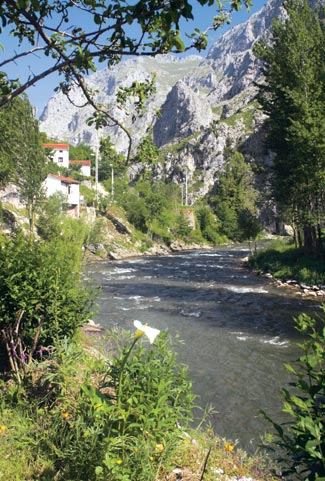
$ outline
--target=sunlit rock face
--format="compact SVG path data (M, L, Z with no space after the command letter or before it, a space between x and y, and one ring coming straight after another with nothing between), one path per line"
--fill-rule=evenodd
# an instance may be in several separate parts
M230 151L238 150L243 153L247 162L257 165L268 166L272 163L272 154L266 150L264 142L265 137L264 116L254 102L257 91L256 82L261 81L261 67L253 52L254 45L260 37L269 38L272 20L279 15L283 15L282 0L270 0L261 10L250 17L248 21L234 27L217 40L205 57L195 55L183 58L168 55L151 58L129 59L109 70L98 71L87 79L99 101L109 106L110 115L127 128L132 138L132 152L144 136L152 135L156 145L165 151L165 163L155 165L152 172L155 179L167 179L176 183L181 187L188 183L188 204L196 202L214 188ZM83 142L95 147L101 138L109 135L118 152L126 154L130 141L122 129L113 124L96 132L95 128L86 123L92 112L90 107L79 108L86 102L80 90L74 90L70 96L72 103L61 94L54 95L50 100L41 117L41 130L46 132L49 137L75 144ZM143 81L150 78L154 72L156 77L156 93L148 100L142 116L135 116L130 104L123 110L116 105L116 93L119 87L130 86L134 80ZM132 177L140 173L143 166L137 164L132 166ZM265 185L265 178L257 177L257 184Z
M212 111L209 103L207 99L203 97L201 98L197 91L194 90L181 80L179 80L168 94L161 113L154 125L153 133L155 144L160 147L171 142L176 142L180 140L202 131L209 126L212 120Z
M267 35L273 18L280 13L281 0L270 0L260 11L256 13L246 22L236 26L223 35L212 47L205 58L194 55L184 58L177 58L169 55L152 58L143 58L129 59L111 69L104 69L88 77L88 83L93 89L98 100L108 105L111 115L124 125L131 133L134 147L149 129L153 128L158 146L179 140L208 127L213 120L218 120L221 116L228 117L237 110L251 101L257 91L253 84L260 76L259 65L252 52L253 45L260 36ZM85 99L79 88L70 93L70 101L61 93L55 94L49 101L41 116L41 130L47 133L49 137L75 144L82 142L95 146L98 142L100 136L109 135L120 153L126 153L128 146L128 139L125 133L117 126L112 125L97 134L94 128L86 124L92 113L92 107L81 108L85 103ZM126 111L116 107L116 93L119 87L128 86L135 80L142 81L150 78L154 71L156 78L157 92L148 100L145 112L134 120L132 105ZM168 115L173 125L167 125Z
M156 120L157 112L165 101L168 93L178 81L200 65L203 57L191 56L184 58L175 58L171 56L160 56L156 58L140 58L127 60L109 70L107 69L99 71L88 77L87 82L94 91L98 101L109 106L110 115L125 126L131 133L134 147ZM95 128L86 124L93 111L89 106L79 108L85 104L85 99L80 89L75 89L70 94L71 103L62 93L55 94L48 103L41 117L40 128L52 138L63 139L73 144L83 142L95 146L98 142L98 137L109 135L119 152L126 153L128 146L128 136L117 126L113 125L106 127L97 134ZM156 93L148 100L145 111L134 119L132 105L128 105L125 110L116 105L116 91L121 87L130 86L135 79L140 82L151 78L154 72L156 76Z

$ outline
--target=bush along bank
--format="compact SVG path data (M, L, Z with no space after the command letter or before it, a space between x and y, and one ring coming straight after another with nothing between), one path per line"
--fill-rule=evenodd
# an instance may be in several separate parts
M297 320L297 328L304 338L300 345L302 353L298 360L287 367L293 379L292 389L283 389L283 410L289 417L288 422L280 425L265 414L274 432L266 438L264 448L271 450L274 461L262 451L252 456L239 449L235 443L218 437L208 428L200 426L196 429L190 428L195 400L186 367L178 362L174 350L174 341L167 334L135 321L135 332L115 330L98 339L94 351L94 339L62 340L38 362L34 362L20 383L13 378L0 381L0 479L26 481L38 480L97 481L273 481L277 478L306 481L322 481L325 475L324 430L325 405L324 400L325 376L325 315L316 321L303 313Z
M275 241L265 248L253 254L248 258L247 263L248 267L252 268L258 274L263 274L275 280L278 286L288 287L294 289L297 294L304 297L325 297L325 264L323 260L305 256L302 250L282 241Z
M76 481L190 481L269 481L274 476L268 465L270 459L262 454L250 457L230 441L218 438L208 429L191 430L195 400L186 367L178 362L173 348L174 342L167 334L135 322L135 332L112 331L97 339L103 346L102 352L89 337L86 343L77 338L80 328L90 317L94 299L92 290L81 290L81 248L76 248L76 241L82 237L70 229L51 244L18 235L13 238L1 238L1 289L0 352L5 359L0 359L2 374L0 385L0 479L26 481ZM281 476L299 475L299 479L314 481L324 479L324 359L324 330L316 330L316 322L303 315L301 319L303 334L310 339L303 347L304 353L298 366L290 370L297 379L295 396L287 395L284 407L293 418L292 424L285 426L273 425L279 435L279 468L274 471Z
M178 362L172 348L173 343L167 334L135 321L136 332L113 331L103 336L100 342L107 354L95 356L92 341L90 355L84 343L62 340L42 362L35 363L21 383L3 382L1 387L0 456L0 479L32 480L125 481L202 480L272 480L268 458L260 456L251 457L237 448L234 443L218 438L208 429L190 429L195 401L186 367ZM101 349L97 342L98 354Z

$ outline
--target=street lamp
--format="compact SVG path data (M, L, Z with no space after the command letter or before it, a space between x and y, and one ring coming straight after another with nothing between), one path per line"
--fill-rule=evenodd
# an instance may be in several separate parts
M110 164L111 170L111 194L112 204L114 201L114 168L113 164Z

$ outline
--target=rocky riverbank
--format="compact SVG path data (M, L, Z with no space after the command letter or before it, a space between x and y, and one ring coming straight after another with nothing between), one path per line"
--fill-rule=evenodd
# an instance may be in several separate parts
M249 269L257 275L262 276L268 279L274 283L278 288L286 288L291 290L293 294L299 297L311 299L312 298L320 298L321 300L325 299L325 285L312 285L310 286L304 283L300 283L296 280L292 279L279 279L274 276L270 273L266 272L262 273L253 269L251 269L247 263L248 261L248 257L242 258L243 266L250 268Z
M310 286L299 282L293 279L289 279L285 280L285 279L279 280L281 279L276 279L273 275L269 273L265 273L263 276L270 279L274 282L276 286L280 288L282 287L291 289L297 296L307 298L313 298L317 297L321 298L325 298L325 285L314 285Z
M196 250L214 249L210 244L187 243L178 240L173 242L168 246L164 244L156 243L144 250L140 243L136 243L128 245L115 243L106 247L100 243L89 244L84 246L85 255L87 262L95 262L105 260L120 260L133 257L148 256L154 256L169 255L176 252Z

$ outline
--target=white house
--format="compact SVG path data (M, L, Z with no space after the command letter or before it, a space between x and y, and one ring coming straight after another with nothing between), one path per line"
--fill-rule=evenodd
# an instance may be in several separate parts
M77 166L80 165L81 166L81 170L80 171L83 176L90 177L91 175L91 161L89 160L70 160L69 163L70 166L77 165Z
M83 176L87 177L91 176L91 160L69 160L69 144L61 143L47 143L42 145L45 149L49 149L51 152L51 154L47 156L55 163L60 167L69 168L69 166L78 165L82 166L80 171Z
M61 143L62 144L56 143L47 143L42 145L45 149L49 149L53 152L53 156L52 160L61 167L69 168L69 144Z
M45 183L46 195L48 197L55 193L59 192L63 194L65 199L64 204L67 209L68 215L75 218L79 218L80 210L80 183L74 179L54 174L48 174Z

